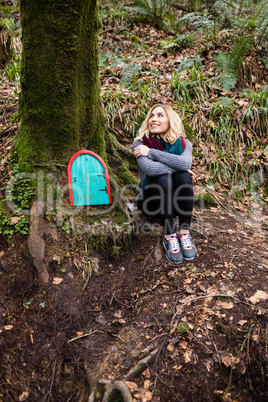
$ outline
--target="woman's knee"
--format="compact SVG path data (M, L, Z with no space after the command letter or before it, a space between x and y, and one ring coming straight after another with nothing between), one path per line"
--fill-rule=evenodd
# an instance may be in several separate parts
M150 185L155 189L157 190L158 189L160 193L163 192L165 192L171 189L173 186L171 175L165 174L166 175L162 175L154 177Z
M193 185L192 180L192 178L189 172L187 171L178 171L180 172L175 172L173 175L173 183L175 183L175 187L177 187L179 185L188 185L192 186Z

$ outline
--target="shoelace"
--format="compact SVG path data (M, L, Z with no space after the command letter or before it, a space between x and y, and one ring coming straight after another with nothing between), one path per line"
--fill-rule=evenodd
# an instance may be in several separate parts
M182 234L184 235L180 235L180 240L183 248L188 249L193 247L193 243L190 235L186 234Z
M176 252L180 250L180 246L178 240L178 238L174 236L168 238L165 238L169 241L170 249L171 247L171 252Z

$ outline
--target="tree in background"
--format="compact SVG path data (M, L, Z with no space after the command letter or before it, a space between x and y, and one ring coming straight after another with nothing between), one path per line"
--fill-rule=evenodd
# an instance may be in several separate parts
M21 125L17 143L17 147L20 165L29 169L29 164L66 163L74 152L84 148L91 149L98 153L105 159L105 145L104 141L105 125L100 98L98 39L98 32L101 26L99 19L97 0L21 0L22 43L23 43L21 70L21 91L19 108L21 120Z

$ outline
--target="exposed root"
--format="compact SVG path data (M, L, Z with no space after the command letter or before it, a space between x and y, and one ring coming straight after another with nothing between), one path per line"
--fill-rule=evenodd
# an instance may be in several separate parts
M47 284L50 282L50 278L45 262L45 244L44 235L46 234L51 236L55 242L57 239L57 231L46 224L43 213L44 209L43 203L38 201L34 201L30 211L30 221L29 236L27 242L29 252L32 262L38 273L39 278L43 284Z
M113 393L117 391L120 393L122 398L123 398L124 402L132 402L133 400L132 396L126 384L122 381L115 381L113 382L109 380L100 379L102 380L99 380L99 384L104 384L105 386L105 392L103 397L102 402L108 402L112 396Z
M146 369L149 364L153 362L156 358L159 352L159 347L158 347L155 349L148 355L137 363L134 368L130 369L130 370L124 378L124 380L129 381L131 381Z

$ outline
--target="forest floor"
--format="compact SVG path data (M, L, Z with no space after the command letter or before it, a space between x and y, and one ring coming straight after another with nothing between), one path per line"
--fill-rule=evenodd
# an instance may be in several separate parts
M267 300L268 256L264 230L243 214L232 216L220 206L194 211L193 234L198 253L196 259L175 266L167 261L163 251L161 233L134 233L131 246L126 246L118 259L113 258L109 251L98 250L90 258L92 270L90 274L85 269L86 257L84 244L77 244L73 237L64 235L56 242L46 239L46 261L51 277L51 284L45 286L40 284L29 262L26 241L18 235L9 243L1 242L0 267L1 376L0 401L87 401L89 394L89 378L112 380L123 379L140 360L154 352L156 356L146 370L127 381L135 401L265 401L267 396Z
M130 233L116 259L112 252L113 244L97 249L92 255L87 251L94 236L87 239L58 229L58 242L47 236L46 241L46 261L51 281L46 287L40 283L29 259L26 238L18 233L9 240L0 237L0 401L27 401L31 402L50 401L88 401L90 390L99 379L125 381L135 402L208 401L244 402L263 401L268 399L267 382L267 305L268 295L267 210L264 203L250 199L241 201L229 199L228 192L218 188L214 206L203 208L197 205L194 211L192 230L198 253L196 259L174 266L165 259L161 233L141 218L129 221ZM17 97L12 88L5 84L3 99L12 99L9 106L1 109L0 121L1 137L1 186L10 176L7 163L17 132L17 125L10 122L10 118L17 109ZM167 82L168 75L183 55L167 57L158 51L156 44L165 34L152 27L142 33L137 26L132 33L142 38L159 56L150 56L148 62L163 68L163 75L159 78L163 91L155 95L155 101L171 100ZM101 46L110 46L112 38L127 52L136 51L131 42L107 29L108 39ZM102 75L102 86L111 86L118 82L115 69L111 75ZM148 357L147 368L140 373L136 366ZM204 165L198 176L205 179L208 174ZM201 192L202 184L197 181L196 189ZM95 401L100 400L101 395L96 392ZM135 368L134 374L130 376L130 370ZM111 401L121 401L114 397Z

